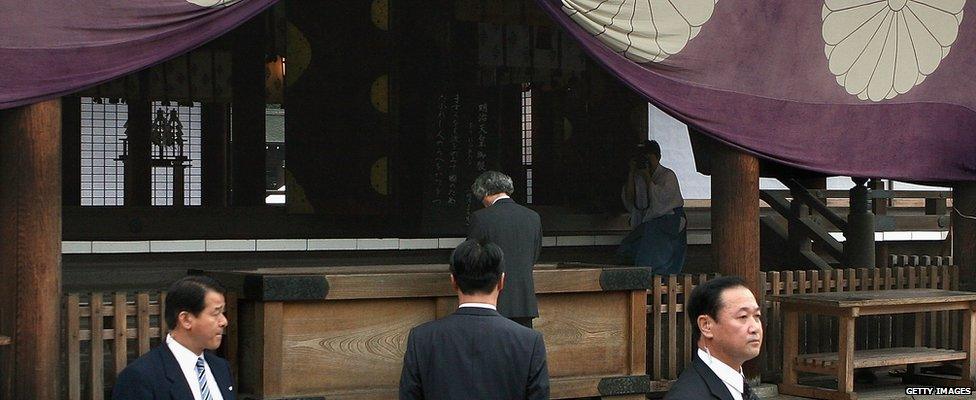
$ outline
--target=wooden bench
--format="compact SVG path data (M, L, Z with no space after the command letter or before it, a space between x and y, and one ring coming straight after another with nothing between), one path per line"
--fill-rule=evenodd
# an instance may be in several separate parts
M856 350L854 354L853 369L866 368L949 361L966 360L966 353L962 351L943 349L904 347L894 348L863 350ZM839 357L838 353L820 353L816 354L798 355L794 368L798 371L826 374L832 374L837 366Z
M976 380L976 359L974 353L976 334L976 293L928 289L912 289L863 292L836 292L775 296L774 301L780 301L783 311L783 378L778 390L784 394L823 399L852 400L858 398L853 389L854 369L900 365L909 365L909 373L904 377L905 382L934 384L946 386L972 386ZM915 346L864 350L855 350L854 321L858 316L897 314L916 313ZM831 315L838 318L838 353L798 354L798 322L800 313ZM929 311L964 311L962 350L928 348L922 345L922 314ZM914 366L918 364L945 361L962 361L962 375L956 379L919 374ZM838 388L834 390L798 384L797 371L837 376Z

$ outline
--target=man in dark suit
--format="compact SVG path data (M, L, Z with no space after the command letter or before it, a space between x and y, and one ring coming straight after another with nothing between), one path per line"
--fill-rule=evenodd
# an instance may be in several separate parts
M227 321L224 315L225 307L224 290L216 280L202 276L189 276L179 280L169 288L165 302L165 323L172 329L163 343L130 364L121 372L113 389L112 400L235 400L232 375L227 361L215 355L210 351L219 348Z
M758 355L761 347L763 330L759 307L753 294L740 277L721 277L703 283L693 290L688 305L688 313L693 331L693 343L698 343L691 365L685 368L666 396L664 400L694 400L709 399L732 400L752 400L757 399L742 374L742 364Z
M549 399L549 383L545 347L541 333L518 324L501 316L495 309L499 293L505 285L505 274L501 271L502 251L497 245L468 239L456 248L450 259L451 283L458 296L459 306L456 312L444 318L426 323L411 330L408 336L400 382L399 396L400 400L421 399L475 399L486 400Z
M483 240L499 245L504 254L503 270L505 270L507 286L498 299L498 310L502 315L528 327L532 328L532 319L538 316L538 310L533 281L533 267L539 255L542 240L541 221L538 213L516 203L509 197L514 191L512 179L508 176L496 171L487 171L479 176L472 185L472 191L475 197L480 199L486 208L474 212L471 217L468 239Z

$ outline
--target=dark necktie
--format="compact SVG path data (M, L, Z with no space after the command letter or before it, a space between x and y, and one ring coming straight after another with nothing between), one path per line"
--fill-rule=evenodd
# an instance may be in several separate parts
M750 386L747 382L743 381L743 392L742 394L743 400L758 400L758 396L755 395L752 390Z

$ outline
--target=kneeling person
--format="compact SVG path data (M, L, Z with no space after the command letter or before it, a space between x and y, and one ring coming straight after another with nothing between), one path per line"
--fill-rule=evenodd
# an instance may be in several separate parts
M501 269L502 251L497 245L467 239L455 249L450 260L451 282L460 304L456 312L444 318L426 323L411 330L408 338L400 384L399 399L549 399L549 385L545 347L541 333L513 322L497 312L496 307L499 292L503 289L505 276Z

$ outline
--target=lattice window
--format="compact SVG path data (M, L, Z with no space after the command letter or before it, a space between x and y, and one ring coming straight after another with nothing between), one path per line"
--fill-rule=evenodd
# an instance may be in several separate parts
M201 104L195 101L192 106L178 105L170 103L157 102L153 102L153 119L157 118L158 112L162 110L162 115L169 119L171 110L175 110L183 131L183 155L189 159L184 170L184 206L196 206L201 204ZM175 147L163 147L153 143L152 148L153 167L152 172L152 206L164 206L173 205L173 180L174 174L173 167L166 165L162 165L157 161L161 157L170 159L178 153Z
M122 153L125 124L128 118L128 105L120 103L110 103L108 99L84 97L81 101L81 206L121 206L124 202L124 164L116 158Z

